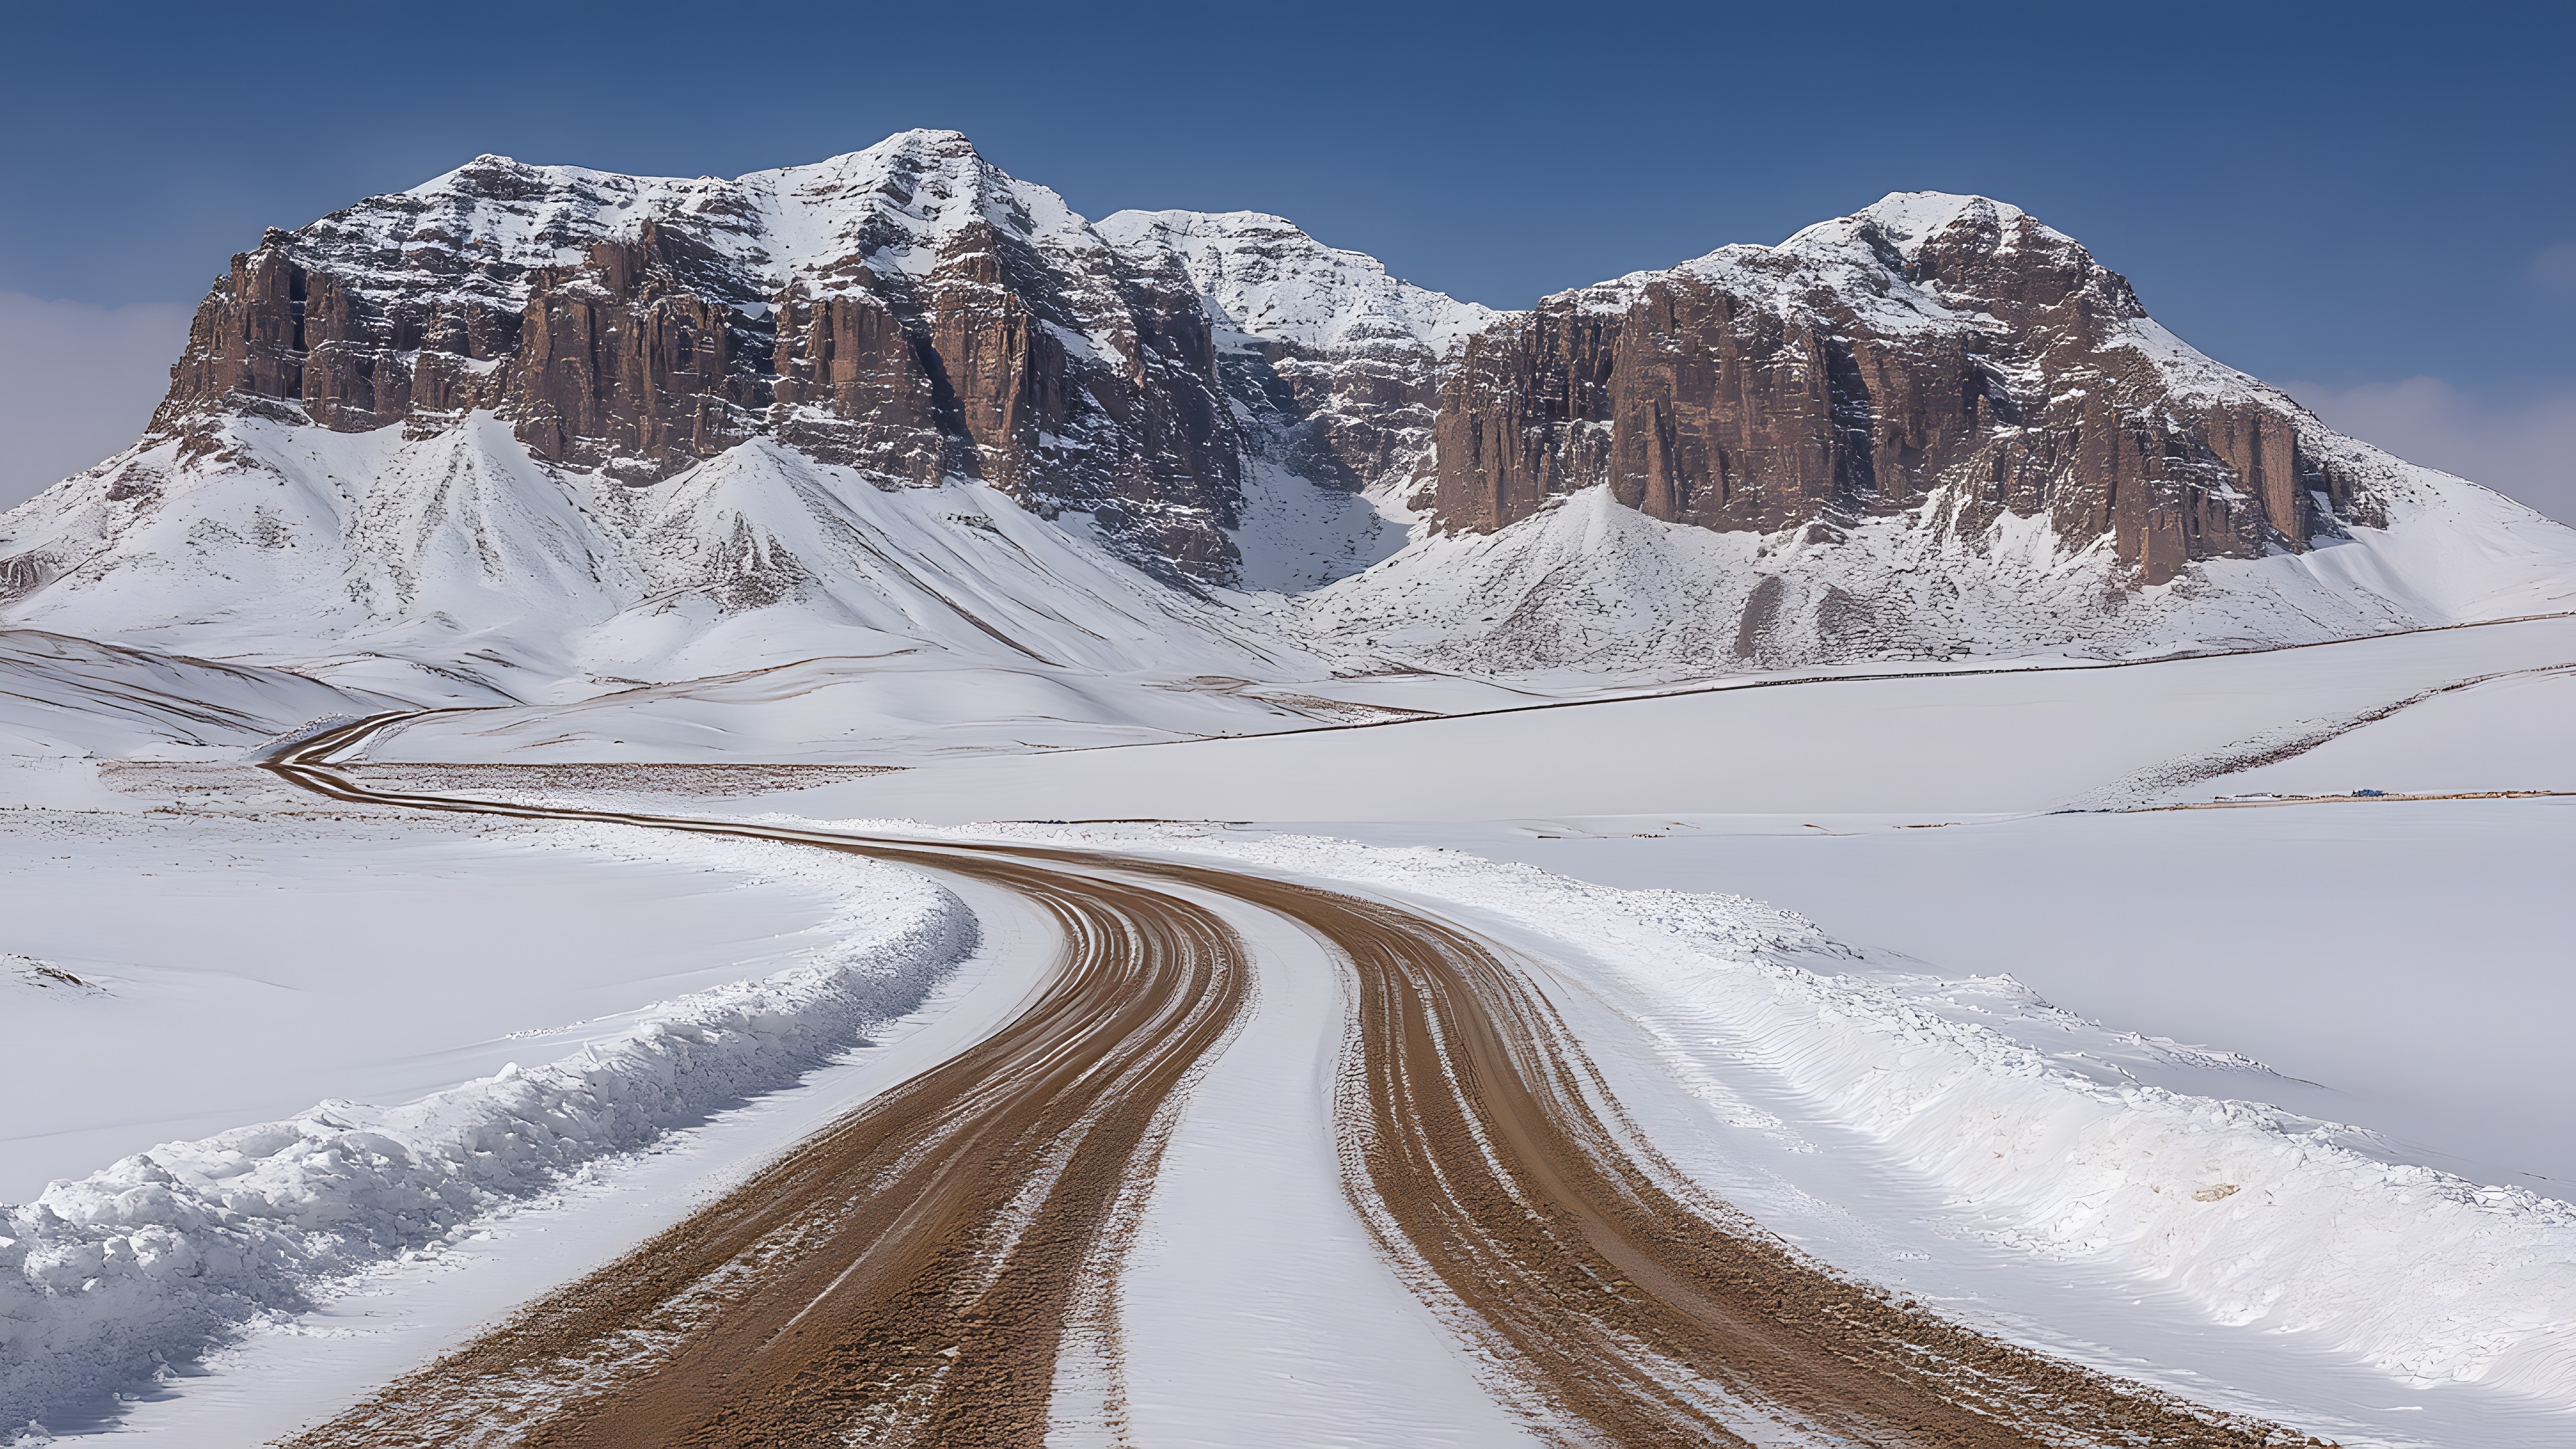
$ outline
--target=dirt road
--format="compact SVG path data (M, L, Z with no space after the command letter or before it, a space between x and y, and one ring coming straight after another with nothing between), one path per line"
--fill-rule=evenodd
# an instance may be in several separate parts
M1542 1438L1565 1443L1846 1443L1935 1446L2062 1444L2225 1446L2307 1442L2274 1426L2226 1417L1983 1336L1815 1265L1682 1177L1629 1125L1581 1047L1509 952L1457 926L1386 903L1213 867L1031 847L984 848L375 790L326 762L363 724L291 750L271 767L302 786L344 800L791 840L979 878L1026 894L1056 916L1069 942L1063 969L1039 1002L984 1044L860 1107L716 1204L333 1421L285 1442L295 1446L528 1444L573 1445L1041 1444L1059 1349L1076 1333L1113 1336L1122 1229L1145 1191L1192 1066L1218 1047L1249 1001L1254 963L1220 914L1189 898L1204 891L1302 923L1346 960L1356 1019L1336 1101L1345 1191L1398 1273L1494 1363L1493 1387Z

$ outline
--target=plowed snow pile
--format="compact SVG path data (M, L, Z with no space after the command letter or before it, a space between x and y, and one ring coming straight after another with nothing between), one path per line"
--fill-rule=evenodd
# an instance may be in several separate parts
M99 1398L207 1345L235 1324L306 1308L331 1277L454 1237L493 1204L537 1192L587 1162L645 1146L663 1133L749 1095L782 1087L860 1040L871 1025L908 1013L976 940L974 916L939 886L892 867L778 845L694 839L671 846L772 875L823 877L849 901L830 948L783 972L670 999L643 1010L632 1028L541 1067L503 1070L397 1108L329 1100L292 1118L152 1148L77 1181L58 1181L28 1204L0 1208L0 1424L21 1425L49 1411Z

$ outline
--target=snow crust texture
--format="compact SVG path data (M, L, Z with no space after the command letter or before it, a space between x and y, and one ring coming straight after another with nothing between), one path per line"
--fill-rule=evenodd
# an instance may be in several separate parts
M941 888L894 868L769 843L695 840L673 847L782 875L822 875L850 901L836 949L790 971L670 1000L639 1012L635 1026L557 1062L503 1071L392 1109L331 1100L297 1116L137 1153L81 1180L56 1181L31 1202L0 1208L0 1424L19 1425L102 1398L200 1350L243 1321L304 1309L340 1273L446 1241L496 1204L536 1193L589 1163L637 1148L720 1107L784 1085L860 1040L867 1027L913 1010L944 972L974 948L973 914Z

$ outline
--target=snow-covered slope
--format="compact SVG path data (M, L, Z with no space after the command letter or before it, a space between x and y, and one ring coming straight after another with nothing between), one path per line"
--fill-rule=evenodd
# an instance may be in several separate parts
M2267 647L2576 610L2576 533L2484 488L2348 443L2355 466L2376 471L2389 527L2356 529L2304 553L2206 561L2166 584L2139 585L2103 539L2071 550L2039 519L2005 514L1979 527L1963 526L1956 494L1934 498L1909 514L1859 520L1844 534L1720 532L1653 519L1619 504L1602 484L1491 534L1430 534L1368 571L1277 602L1275 618L1317 648L1356 646L1405 665L1496 673L1575 670L1611 680L1696 678L1825 663L2037 656L2113 657Z
M213 453L190 458L178 441L153 441L28 503L8 519L16 539L75 562L10 613L22 625L230 655L314 660L333 677L385 677L410 696L480 703L728 673L824 656L884 657L927 648L965 661L1115 675L1152 666L1182 673L1288 665L1255 625L1117 561L1071 517L1044 521L977 483L890 492L764 439L742 445L662 483L624 486L599 474L544 468L487 413L425 439L408 440L396 429L349 435L258 418L227 419Z
M1284 218L1257 212L1122 211L1101 219L1097 231L1113 245L1132 252L1160 246L1179 258L1219 326L1220 344L1237 347L1268 342L1326 354L1357 352L1374 343L1390 340L1417 344L1442 356L1503 313L1396 280L1375 257L1322 244Z
M332 688L313 679L281 671L180 657L31 630L0 630L0 757L104 757L169 760L230 757L315 719L363 716L395 705L391 699Z

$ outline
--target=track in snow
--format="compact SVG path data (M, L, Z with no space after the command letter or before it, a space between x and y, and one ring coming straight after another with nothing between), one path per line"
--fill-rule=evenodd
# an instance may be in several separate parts
M711 1207L289 1445L800 1445L814 1443L1037 1445L1046 1441L1058 1356L1080 1334L1116 1365L1115 1272L1191 1072L1240 1020L1252 988L1250 954L1220 917L1152 880L1220 893L1311 929L1348 963L1356 1016L1335 1113L1347 1194L1400 1275L1493 1365L1494 1389L1546 1438L1565 1443L2232 1446L2304 1442L2277 1426L2221 1415L1982 1335L1813 1264L1687 1181L1629 1127L1578 1043L1505 950L1467 931L1391 904L1210 867L1070 850L960 845L372 790L324 762L383 722L371 720L288 749L271 766L290 781L338 799L439 810L578 819L789 841L976 877L1028 894L1061 922L1069 941L1063 970L1033 1005L986 1042L860 1106Z

